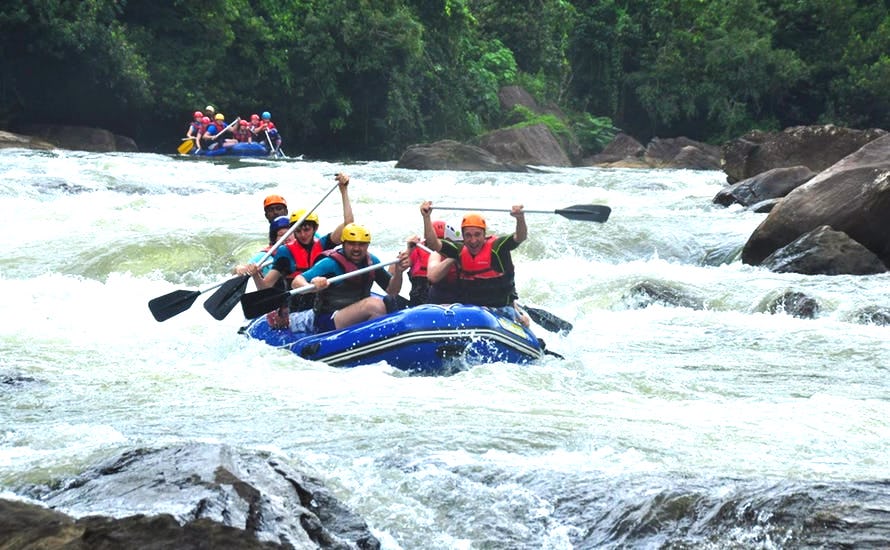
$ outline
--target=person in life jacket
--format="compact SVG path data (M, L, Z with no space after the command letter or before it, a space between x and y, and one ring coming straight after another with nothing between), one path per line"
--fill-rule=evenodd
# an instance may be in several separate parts
M425 201L420 208L424 223L424 233L428 247L457 262L459 273L459 302L488 307L517 322L521 321L514 305L515 298L514 269L511 252L527 239L527 227L522 205L512 205L511 214L517 221L514 234L500 237L487 234L487 225L485 219L477 213L469 213L464 216L461 225L462 243L439 239L434 230L430 218L433 209L431 201Z
M411 288L409 295L408 307L429 303L439 303L429 301L428 297L431 284L428 274L429 264L432 254L416 244L426 244L419 237L415 236L408 240L410 266L408 273ZM437 236L441 239L457 240L457 234L452 227L441 220L436 220L432 224Z
M278 249L282 249L294 238L291 234L277 249L271 249L273 261L268 270L255 263L250 263L244 266L244 274L249 275L252 279L257 289L271 288L275 287L283 291L287 290L287 276L291 275L291 263L285 258L277 258L275 254ZM270 231L269 235L270 247L280 240L288 231L290 227L290 219L286 216L281 216L274 219L270 224ZM276 311L271 312L266 316L270 326L280 328L287 325L289 312L285 306Z
M311 310L313 329L318 333L346 327L385 315L388 310L386 301L371 295L371 289L374 282L385 289L389 303L394 303L401 289L404 270L409 267L408 252L399 252L398 262L390 266L390 270L379 269L331 284L327 279L382 262L375 256L367 251L372 237L365 227L350 222L342 231L343 243L341 247L325 253L324 257L308 270L294 278L292 286L298 288L312 285L316 294L315 308Z
M233 139L238 143L252 143L253 134L249 131L249 122L246 120L240 120L238 124L233 131Z
M196 139L204 129L204 125L203 120L204 116L201 111L195 111L193 115L193 121L190 123L185 137L191 139Z
M280 143L280 137L277 136L277 130L275 130L275 126L271 119L271 115L269 111L264 111L261 116L261 120L257 124L252 130L257 140L267 145L271 148L270 153L276 151ZM274 129L276 136L279 140L277 147L274 141L271 134Z
M205 130L201 137L201 143L202 149L210 150L214 150L222 145L223 136L223 132L226 127L225 118L222 113L217 113L215 117L214 121L204 128Z
M305 210L298 210L289 217L292 225L303 220L294 232L295 239L276 253L276 262L280 256L288 259L291 273L286 276L288 289L290 287L293 277L307 270L321 258L324 252L333 249L342 243L342 233L345 226L354 222L354 217L348 193L349 176L341 173L335 176L341 196L341 201L343 208L343 220L334 230L320 237L317 234L319 227L319 217L315 212L311 212L307 215ZM309 294L299 294L292 297L290 301L290 309L294 311L301 311L313 308L315 297Z
M281 195L273 194L265 197L263 202L264 214L267 221L271 224L274 219L281 217L288 217L288 209L286 201ZM233 273L239 275L248 275L248 265L253 264L257 264L274 243L278 240L278 228L270 225L268 245L262 247L247 263L236 265L233 269ZM267 275L272 265L267 265L261 268L263 276Z

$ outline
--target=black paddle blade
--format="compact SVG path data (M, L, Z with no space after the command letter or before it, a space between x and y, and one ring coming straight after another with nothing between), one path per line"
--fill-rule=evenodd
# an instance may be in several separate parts
M244 315L247 319L252 319L279 308L290 297L288 292L273 288L269 288L245 294L240 299Z
M242 275L231 279L227 281L212 295L204 302L204 308L216 319L221 321L229 314L239 302L245 291L249 277L248 275Z
M551 313L544 310L523 305L521 306L536 323L545 329L552 332L561 332L568 333L573 329L573 325L569 322L562 319Z
M581 221L590 221L602 223L608 220L611 212L611 208L604 205L581 204L572 206L567 208L555 210L556 213L572 220Z
M173 292L153 299L148 302L149 308L154 317L158 322L162 322L190 308L201 292L195 291L178 290Z

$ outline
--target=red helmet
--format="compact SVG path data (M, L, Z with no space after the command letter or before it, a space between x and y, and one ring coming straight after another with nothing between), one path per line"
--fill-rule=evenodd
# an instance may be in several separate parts
M241 119L239 123L240 126L248 126L249 124L249 122L245 120Z
M204 116L202 119L202 122L205 124L210 124L211 120L209 117Z
M252 121L258 121L260 117L256 114L252 114L250 118L251 118Z
M194 118L201 118L204 116L202 112L200 111L195 111L193 115Z

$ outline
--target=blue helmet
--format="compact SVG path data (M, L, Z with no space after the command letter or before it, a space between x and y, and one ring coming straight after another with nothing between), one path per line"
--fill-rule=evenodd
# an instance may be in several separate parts
M265 110L262 114L262 119L265 120L269 120L271 119L271 115L270 112L266 111Z
M290 220L288 216L279 216L270 221L270 232L276 232L282 228L288 228L290 224Z

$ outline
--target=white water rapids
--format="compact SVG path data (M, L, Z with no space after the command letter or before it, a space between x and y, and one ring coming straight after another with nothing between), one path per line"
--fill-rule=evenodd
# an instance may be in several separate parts
M567 169L535 174L406 171L387 163L338 164L257 160L209 161L158 155L6 150L0 156L0 494L73 474L126 449L204 440L273 451L322 479L340 499L365 519L386 548L573 548L637 546L794 547L808 518L781 503L785 495L823 497L827 486L842 504L854 507L868 498L887 514L890 502L861 486L886 482L890 449L890 328L853 322L869 306L890 307L887 275L861 277L778 274L741 264L737 254L764 215L711 204L725 179L721 172ZM250 257L267 238L261 199L274 191L286 197L292 210L311 207L333 186L335 172L347 171L356 219L372 230L372 251L386 260L422 228L418 205L426 199L443 206L552 210L580 203L608 204L613 212L606 224L572 221L554 214L528 214L529 238L514 254L522 300L575 324L566 337L535 330L563 360L550 356L529 367L496 363L441 377L409 376L385 364L339 370L239 337L240 310L218 323L197 303L163 324L153 320L146 302L176 289L204 289L226 278L229 267ZM767 312L767 304L787 291L802 292L820 304L814 320ZM642 283L674 291L695 307L642 303L633 290ZM323 230L333 228L342 214L337 192L318 208ZM499 234L513 231L513 217L491 212L489 228ZM433 214L457 226L461 213L439 211ZM809 543L835 544L830 532Z

